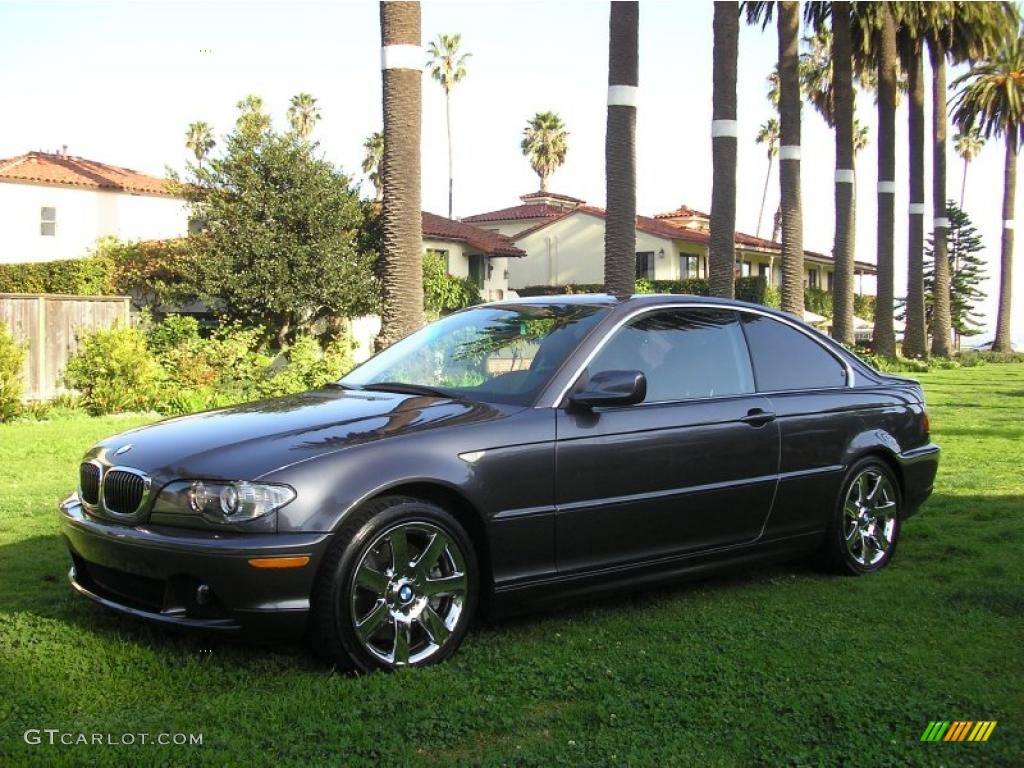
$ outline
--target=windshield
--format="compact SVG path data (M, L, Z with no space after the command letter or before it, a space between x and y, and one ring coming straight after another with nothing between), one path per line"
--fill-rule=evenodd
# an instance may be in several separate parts
M431 324L388 348L345 376L339 383L346 386L385 389L387 384L412 386L424 387L446 394L482 400L524 405L531 403L578 344L608 311L606 307L587 305L518 305L499 307L483 307L457 313Z

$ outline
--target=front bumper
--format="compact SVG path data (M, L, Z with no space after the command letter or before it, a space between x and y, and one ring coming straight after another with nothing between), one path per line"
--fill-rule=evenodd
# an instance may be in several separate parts
M69 576L73 589L107 608L155 622L186 627L235 632L239 631L282 639L297 637L304 632L315 574L331 539L331 534L236 534L142 525L132 527L98 520L86 515L76 495L60 504L60 527L73 562ZM299 568L255 568L248 563L251 558L309 556L309 563Z

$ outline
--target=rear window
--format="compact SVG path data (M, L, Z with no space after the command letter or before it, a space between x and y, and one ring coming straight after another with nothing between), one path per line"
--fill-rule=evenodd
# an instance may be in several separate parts
M749 346L758 391L765 392L791 390L844 387L847 383L846 369L838 359L805 334L778 320L766 316L746 315L743 324Z

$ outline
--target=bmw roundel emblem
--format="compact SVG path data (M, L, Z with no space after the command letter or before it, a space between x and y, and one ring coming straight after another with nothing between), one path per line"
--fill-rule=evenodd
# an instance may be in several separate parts
M119 456L124 454L130 451L134 447L133 444L129 443L117 449L114 454L115 456Z

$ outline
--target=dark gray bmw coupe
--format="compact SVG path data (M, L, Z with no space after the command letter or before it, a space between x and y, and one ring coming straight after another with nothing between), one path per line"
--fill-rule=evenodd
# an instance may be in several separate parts
M894 554L902 523L931 493L940 449L931 443L921 387L913 380L880 374L825 336L787 315L744 303L680 296L588 296L521 300L480 306L453 314L400 341L327 389L169 420L107 439L88 451L80 467L79 490L62 504L61 525L72 558L71 583L78 592L109 608L154 621L204 629L296 635L306 632L320 652L339 664L364 670L439 662L455 652L479 607L642 584L754 560L814 554L838 571L860 575L883 568Z

